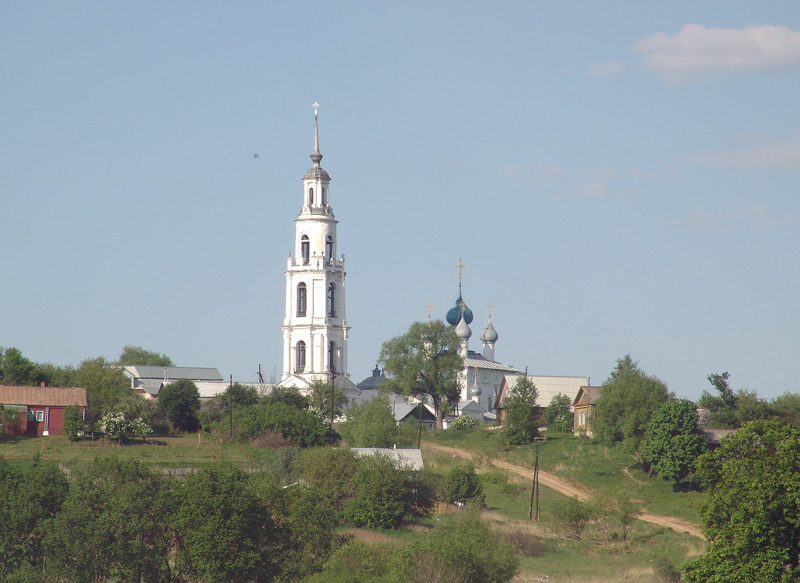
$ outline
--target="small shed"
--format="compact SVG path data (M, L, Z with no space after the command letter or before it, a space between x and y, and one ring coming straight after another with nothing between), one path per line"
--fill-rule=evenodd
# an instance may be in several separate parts
M22 417L22 433L26 435L63 435L63 415L67 406L78 405L84 417L87 405L86 389L38 386L0 386L0 401L6 409L17 410Z
M574 414L573 430L575 435L584 435L590 437L594 437L589 421L593 415L596 401L600 396L602 391L602 387L596 386L581 386L572 403Z

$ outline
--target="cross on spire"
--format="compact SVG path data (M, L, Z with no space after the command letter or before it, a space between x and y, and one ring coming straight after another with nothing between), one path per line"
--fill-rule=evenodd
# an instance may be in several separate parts
M429 301L427 305L425 306L427 309L428 314L427 315L427 321L430 322L431 320L431 311L434 306L433 306L432 302Z
M315 118L317 118L319 105L316 101L313 105L314 109L314 114Z
M460 257L459 259L459 263L454 267L458 269L458 275L459 287L461 287L462 274L462 270L467 266L462 263L462 261Z
M491 304L490 302L487 306L489 318L491 319L491 314L493 306L492 302Z

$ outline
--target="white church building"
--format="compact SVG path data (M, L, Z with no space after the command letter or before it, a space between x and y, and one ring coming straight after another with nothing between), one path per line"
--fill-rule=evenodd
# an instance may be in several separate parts
M285 315L282 327L283 337L283 361L281 379L277 386L283 387L294 386L301 390L307 389L316 379L329 382L333 379L337 386L355 389L355 385L350 381L347 366L347 341L350 328L347 324L345 308L345 261L344 254L337 258L337 224L331 204L329 175L320 165L322 155L319 150L319 139L317 107L315 103L314 149L310 156L313 164L302 179L302 205L295 223L294 253L288 255L286 272Z

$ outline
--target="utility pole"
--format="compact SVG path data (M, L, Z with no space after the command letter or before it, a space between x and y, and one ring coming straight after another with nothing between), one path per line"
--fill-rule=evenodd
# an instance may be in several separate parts
M333 427L335 404L335 371L332 365L331 368L331 409L330 426L331 431Z
M232 374L229 377L229 438L233 439L232 438L233 423L232 422Z
M534 469L531 496L531 503L529 509L529 518L538 521L540 517L539 508L539 487L538 474L538 442L536 443L535 456ZM535 505L535 519L533 518L534 514L534 503Z

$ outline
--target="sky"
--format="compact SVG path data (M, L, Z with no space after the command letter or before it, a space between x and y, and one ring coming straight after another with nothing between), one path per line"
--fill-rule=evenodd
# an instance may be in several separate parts
M346 254L349 372L354 383L370 376L383 342L406 331L413 321L442 317L458 297L458 262L463 260L463 298L475 314L470 348L477 351L491 302L497 360L535 375L585 376L600 385L625 353L679 396L698 399L710 373L730 371L730 384L771 399L795 387L800 340L800 3L788 1L560 2L207 2L203 1L41 2L0 2L0 346L17 347L31 360L65 365L102 355L114 360L128 344L167 354L180 366L217 367L226 379L255 382L260 364L267 378L281 373L286 257L293 249L295 219L302 205L302 177L311 164L314 103L318 101L320 145L338 227L338 252Z

